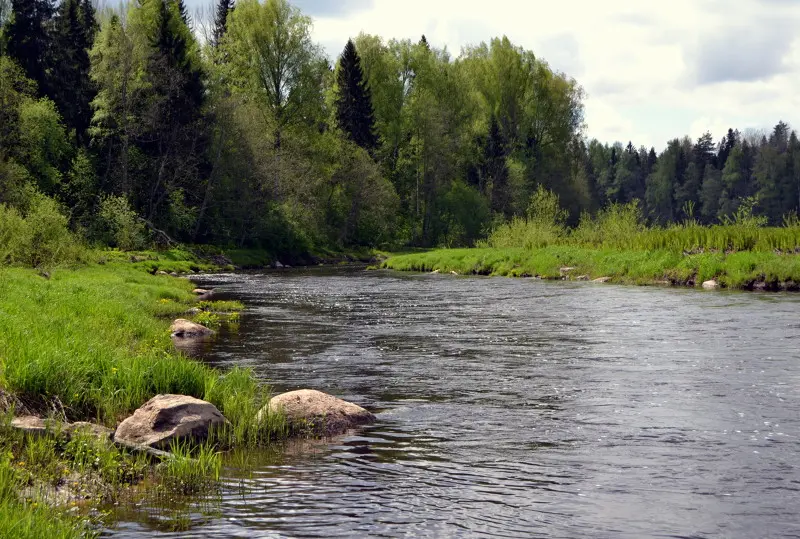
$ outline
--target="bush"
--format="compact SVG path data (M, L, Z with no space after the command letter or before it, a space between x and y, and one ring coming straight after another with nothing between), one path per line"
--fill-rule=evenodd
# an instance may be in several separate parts
M105 243L125 251L145 249L148 240L146 228L125 197L119 196L108 196L101 201L100 206L99 218L97 224L100 229L100 234Z
M25 215L13 208L0 203L0 264L16 264L39 268L56 266L61 264L79 262L85 258L85 249L67 227L68 222L55 200L40 194L35 194L29 208Z
M528 249L547 246L559 243L565 237L565 224L567 212L561 208L558 196L540 185L532 196L527 211L527 219L516 217L509 223L497 227L492 233L487 242L489 246L497 248L522 247Z

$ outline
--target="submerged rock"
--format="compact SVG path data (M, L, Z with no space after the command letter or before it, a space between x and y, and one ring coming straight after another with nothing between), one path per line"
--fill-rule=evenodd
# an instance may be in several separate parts
M195 323L185 319L176 319L170 327L171 336L179 338L189 338L206 336L214 333L214 331L200 324Z
M160 449L168 449L170 444L175 441L189 439L196 441L206 440L212 427L224 425L228 422L213 404L190 396L165 394L153 397L118 426L113 437L115 442L131 445L142 445Z
M319 391L307 389L302 389L281 394L272 398L265 409L259 413L263 414L265 410L274 411L282 411L286 416L290 426L293 430L315 435L335 436L357 426L373 422L376 418L372 413L357 405Z
M712 279L713 280L708 280L703 282L702 284L702 288L708 290L716 289L720 287L717 281Z

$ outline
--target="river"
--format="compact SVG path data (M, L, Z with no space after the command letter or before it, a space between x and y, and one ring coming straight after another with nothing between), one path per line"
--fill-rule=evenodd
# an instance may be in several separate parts
M169 510L143 506L119 512L120 522L104 534L116 538L170 537L237 538L284 537L662 537L709 538L800 537L800 295L722 292L514 279L421 275L343 268L203 276L200 282L248 305L236 332L223 332L199 352L204 360L219 367L250 366L280 391L312 387L355 402L376 413L378 422L343 438L269 454L245 473L230 467L225 472L219 497L188 506L187 529L165 533L163 523Z

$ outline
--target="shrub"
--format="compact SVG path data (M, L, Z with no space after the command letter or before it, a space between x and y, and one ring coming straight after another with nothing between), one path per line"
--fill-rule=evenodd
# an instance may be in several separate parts
M85 250L77 239L67 228L67 219L63 214L55 200L40 194L35 194L28 210L24 215L14 208L0 204L0 264L18 264L37 268L52 267L61 264L81 261L85 256Z
M101 201L98 223L102 235L107 243L122 250L134 250L143 249L147 242L147 231L143 223L132 208L125 197L112 195L105 198Z

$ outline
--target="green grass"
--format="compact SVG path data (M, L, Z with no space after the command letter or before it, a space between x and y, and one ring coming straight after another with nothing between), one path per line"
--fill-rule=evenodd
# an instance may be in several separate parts
M225 414L233 409L232 423L243 422L248 419L235 413L244 405L236 400L253 398L260 385L249 371L236 370L223 374L175 352L168 331L170 319L181 315L194 301L189 281L163 276L152 276L128 264L112 264L72 270L56 270L48 280L29 270L8 268L0 270L0 385L34 408L49 409L55 404L72 420L96 420L110 426L158 393L186 394L211 401ZM235 304L224 304L224 308L241 307ZM218 307L213 302L206 307Z
M176 352L169 336L169 322L194 305L203 309L199 315L211 316L216 310L236 313L244 307L240 302L197 302L191 281L160 275L151 275L142 264L123 258L77 269L54 269L47 278L30 269L0 268L0 388L39 413L55 410L66 419L95 421L112 427L157 393L188 394L214 403L231 424L213 433L210 442L199 447L175 446L176 458L162 464L156 473L160 486L180 494L196 492L213 484L218 477L220 465L219 449L260 445L283 438L288 431L282 414L258 414L270 398L270 390L248 370L236 368L222 373ZM153 469L144 455L133 455L85 435L77 435L68 440L57 432L47 437L22 436L8 426L8 416L0 428L0 537L77 537L89 533L82 522L53 509L36 505L32 497L20 495L34 488L47 490L68 480L72 473L91 480L92 495L108 501L126 485L143 480Z
M782 283L789 281L800 283L800 256L767 252L706 252L686 255L671 250L632 250L598 249L570 246L549 246L535 249L511 248L443 249L428 252L391 257L383 263L382 267L394 270L428 272L437 270L444 273L453 271L462 275L537 276L547 279L557 279L566 275L573 278L584 275L589 278L608 277L617 283L645 284L664 280L680 284L691 281L697 284L716 277L723 286L730 288L747 288L755 282ZM575 268L566 272L560 270L566 267Z
M173 443L170 447L171 458L164 461L158 467L158 474L161 484L171 491L184 495L189 495L209 490L217 484L221 468L221 456L213 444L207 443L195 446L183 441Z

